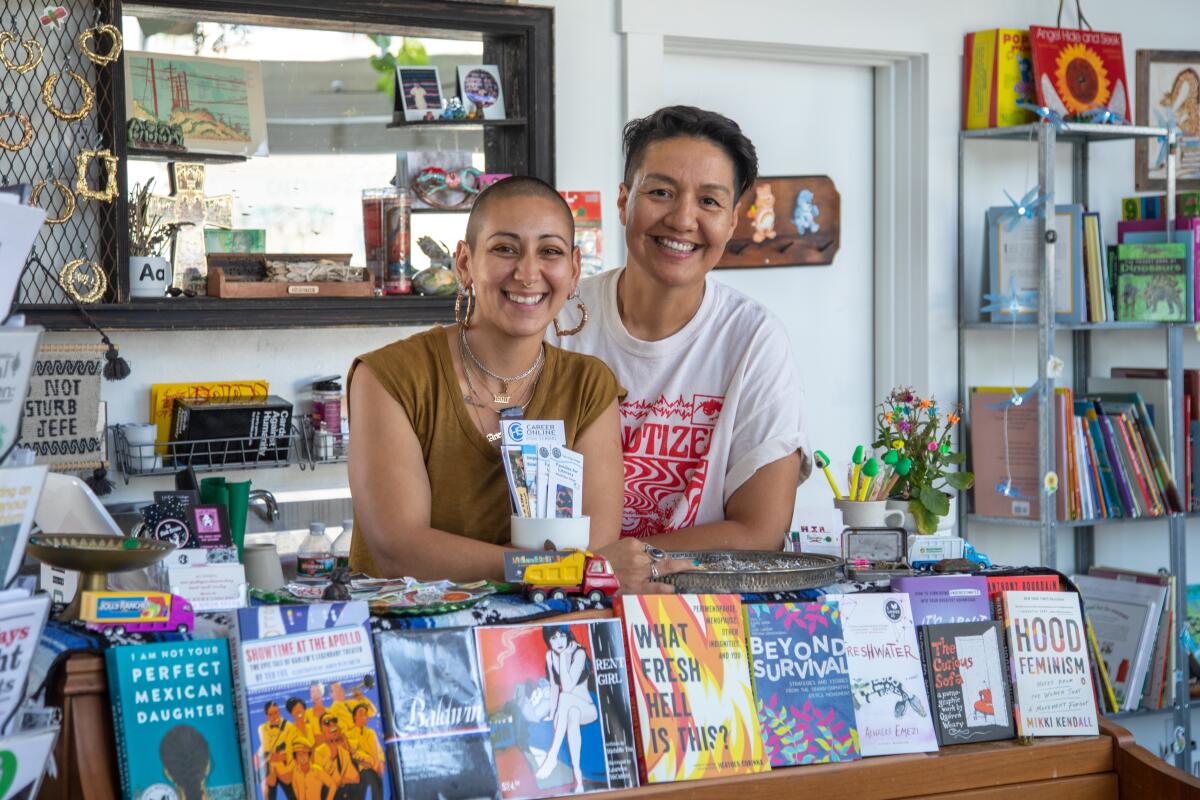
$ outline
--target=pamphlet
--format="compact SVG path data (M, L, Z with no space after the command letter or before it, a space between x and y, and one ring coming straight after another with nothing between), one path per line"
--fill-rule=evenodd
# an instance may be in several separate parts
M171 593L182 597L189 601L195 611L216 611L243 608L247 606L247 587L244 566L239 563L226 564L207 564L195 566L172 567L168 569L168 582Z
M582 516L583 455L558 444L502 446L502 461L508 483L511 503L515 514L524 517L553 518L577 518Z
M565 446L566 442L564 424L562 420L512 420L503 422L501 426L502 446L540 445L544 444L549 445Z

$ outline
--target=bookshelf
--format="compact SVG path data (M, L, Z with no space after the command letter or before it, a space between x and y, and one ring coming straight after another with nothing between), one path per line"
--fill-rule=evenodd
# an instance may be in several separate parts
M1054 192L1057 144L1071 144L1072 201L1089 207L1089 149L1095 143L1166 138L1168 148L1165 213L1167 231L1174 231L1176 133L1163 128L1038 122L1026 125L960 132L958 146L958 391L964 405L962 447L969 457L970 411L967 380L967 331L1011 332L1011 323L984 321L979 314L982 293L971 291L964 241L965 225L964 199L965 175L969 147L991 141L1025 141L1036 148L1038 191L1043 195ZM1071 386L1086 393L1091 369L1092 332L1161 331L1165 348L1172 420L1182 420L1184 402L1182 350L1184 330L1192 330L1193 324L1148 322L1064 323L1056 322L1053 271L1053 243L1057 241L1055 214L1049 212L1037 219L1039 279L1037 321L1016 326L1037 333L1038 415L1038 475L1055 469L1055 379L1047 370L1060 332L1070 335L1073 355L1070 367ZM1040 565L1057 568L1057 530L1066 528L1074 532L1075 570L1084 572L1094 561L1094 534L1096 527L1146 522L1167 525L1170 569L1176 580L1175 620L1187 620L1186 579L1186 521L1190 514L1176 513L1156 518L1057 521L1054 495L1043 486L1039 488L1039 518L1035 520L973 515L974 493L958 506L960 531L968 539L972 525L1004 525L1038 529ZM1123 717L1171 714L1185 741L1191 741L1191 721L1186 648L1180 640L1175 641L1177 663L1184 666L1175 673L1177 703L1171 708L1126 712ZM1185 481L1184 441L1177 431L1170 444L1176 482L1182 494ZM1187 749L1174 757L1177 768L1189 770ZM986 273L987 263L979 264L980 275ZM975 491L990 491L991 487L976 487Z

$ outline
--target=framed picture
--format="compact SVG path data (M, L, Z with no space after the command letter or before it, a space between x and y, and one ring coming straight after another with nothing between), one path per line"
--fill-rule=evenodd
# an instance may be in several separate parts
M403 109L405 121L416 121L433 120L440 116L442 108L442 99L439 73L437 66L399 66L395 69L397 74L395 102L398 110Z
M737 208L738 222L717 268L735 268L829 265L840 247L840 196L832 180L826 176L785 176L781 177L760 177Z
M1167 128L1173 118L1178 131L1179 147L1176 168L1177 190L1200 190L1200 51L1139 50L1136 55L1137 83L1136 124ZM1138 191L1165 191L1165 162L1160 141L1140 139L1135 142L1135 186Z
M502 84L498 67L494 65L459 65L458 70L460 94L469 117L487 119L505 119L506 115Z

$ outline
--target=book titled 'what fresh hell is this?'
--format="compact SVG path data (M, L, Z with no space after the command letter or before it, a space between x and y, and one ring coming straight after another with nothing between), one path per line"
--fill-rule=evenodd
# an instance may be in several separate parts
M615 598L615 607L622 619L629 658L636 726L639 739L643 783L657 783L763 772L769 769L755 705L745 641L741 599L732 595L628 595Z

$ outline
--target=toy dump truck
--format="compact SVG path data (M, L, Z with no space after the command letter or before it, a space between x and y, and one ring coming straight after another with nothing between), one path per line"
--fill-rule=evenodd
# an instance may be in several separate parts
M606 597L610 597L618 591L619 583L610 564L604 557L582 550L573 550L544 563L535 563L525 567L522 578L528 597L536 602L542 602L548 597L555 599L565 598L569 594L582 594L595 603Z

